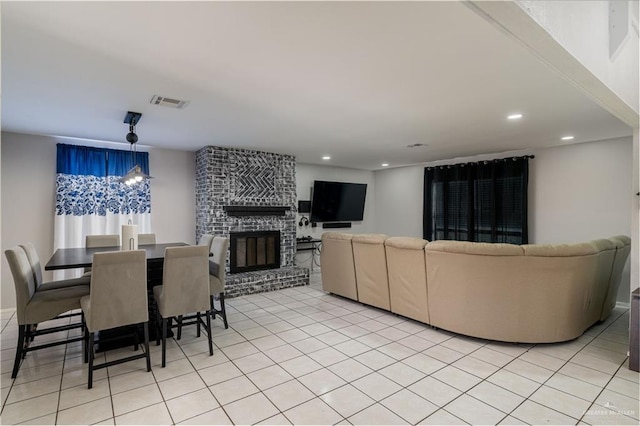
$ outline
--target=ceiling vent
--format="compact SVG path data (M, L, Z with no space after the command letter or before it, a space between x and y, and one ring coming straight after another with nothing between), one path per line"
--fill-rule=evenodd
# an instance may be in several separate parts
M415 144L410 144L405 147L409 148L413 148L424 147L428 146L427 144L419 143L413 143Z
M157 95L154 95L150 102L153 105L157 105L164 106L177 109L184 109L191 102L187 100L180 100L166 97Z

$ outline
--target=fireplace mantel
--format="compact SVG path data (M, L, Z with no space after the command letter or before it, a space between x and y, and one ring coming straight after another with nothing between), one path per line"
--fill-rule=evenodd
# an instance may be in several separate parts
M290 210L290 207L286 206L262 206L240 205L229 205L227 206L223 206L223 210L230 216L285 216L286 212Z

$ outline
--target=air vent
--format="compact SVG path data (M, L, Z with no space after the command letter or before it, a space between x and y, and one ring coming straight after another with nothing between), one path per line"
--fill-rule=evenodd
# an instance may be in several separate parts
M409 148L413 148L424 147L428 146L427 144L419 143L413 143L415 144L410 144L405 147Z
M185 100L180 100L166 97L157 95L154 95L150 102L153 105L157 105L164 106L177 109L184 109L191 101Z

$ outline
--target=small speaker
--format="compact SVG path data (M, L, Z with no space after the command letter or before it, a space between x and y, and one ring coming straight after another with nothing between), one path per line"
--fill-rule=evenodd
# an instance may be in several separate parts
M351 223L349 222L336 222L334 223L323 223L322 228L323 226L323 229L345 228L351 228Z
M310 213L311 206L311 202L307 200L298 200L298 213Z

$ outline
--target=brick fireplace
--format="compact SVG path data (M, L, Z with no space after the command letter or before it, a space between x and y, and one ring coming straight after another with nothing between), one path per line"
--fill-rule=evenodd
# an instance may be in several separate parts
M204 233L229 237L239 236L245 240L236 240L226 263L227 273L225 294L229 297L274 290L294 286L309 285L309 270L294 266L296 246L296 202L295 157L252 150L207 146L196 152L196 240ZM268 244L275 243L275 234L279 234L278 243L279 254L266 248ZM271 239L258 237L259 234L269 234ZM240 257L242 266L238 269L237 261ZM253 237L246 238L253 233Z

